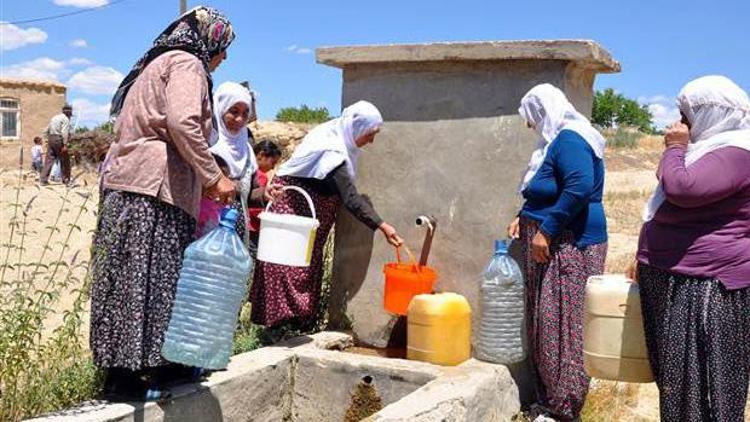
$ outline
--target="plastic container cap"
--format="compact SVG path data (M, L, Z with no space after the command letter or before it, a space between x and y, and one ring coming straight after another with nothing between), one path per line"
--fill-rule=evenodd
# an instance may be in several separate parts
M508 252L509 246L509 242L506 240L495 240L495 254L507 254Z
M239 214L237 210L233 208L227 207L222 210L220 220L220 224L221 226L233 229L235 227Z

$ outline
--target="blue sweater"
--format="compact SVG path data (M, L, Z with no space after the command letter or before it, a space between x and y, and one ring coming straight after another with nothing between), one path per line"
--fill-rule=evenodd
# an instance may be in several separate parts
M606 221L602 201L605 170L603 160L598 158L585 140L576 132L564 129L550 145L543 164L522 193L525 202L520 215L539 222L541 231L553 238L558 236L565 230L571 230L575 237L577 247L582 248L607 241Z

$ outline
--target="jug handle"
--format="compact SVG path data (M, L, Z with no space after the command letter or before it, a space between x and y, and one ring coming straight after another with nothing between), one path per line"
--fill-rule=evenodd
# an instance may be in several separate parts
M312 219L317 220L316 216L316 212L313 201L307 192L303 189L299 187L295 186L285 186L281 188L282 191L293 190L298 192L305 197L312 214ZM265 212L269 212L271 206L274 200L270 200L265 208Z

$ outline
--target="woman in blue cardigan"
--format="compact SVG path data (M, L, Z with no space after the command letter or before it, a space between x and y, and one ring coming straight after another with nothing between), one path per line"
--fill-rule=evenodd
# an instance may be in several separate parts
M589 276L603 273L607 247L606 221L602 203L605 170L603 162L605 139L573 106L559 89L549 84L535 86L523 97L519 113L541 138L521 183L520 190L525 202L517 217L508 228L509 236L520 241L523 248L525 280L527 293L527 329L530 352L536 372L537 405L533 407L532 412L563 420L572 420L579 417L590 382L583 365L583 310L585 285Z

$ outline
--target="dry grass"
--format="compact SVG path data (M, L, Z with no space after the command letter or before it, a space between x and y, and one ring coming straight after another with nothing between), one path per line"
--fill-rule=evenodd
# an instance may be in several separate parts
M587 397L586 404L581 415L582 421L589 422L647 422L659 420L658 407L658 392L654 384L638 384L603 381L594 381Z

